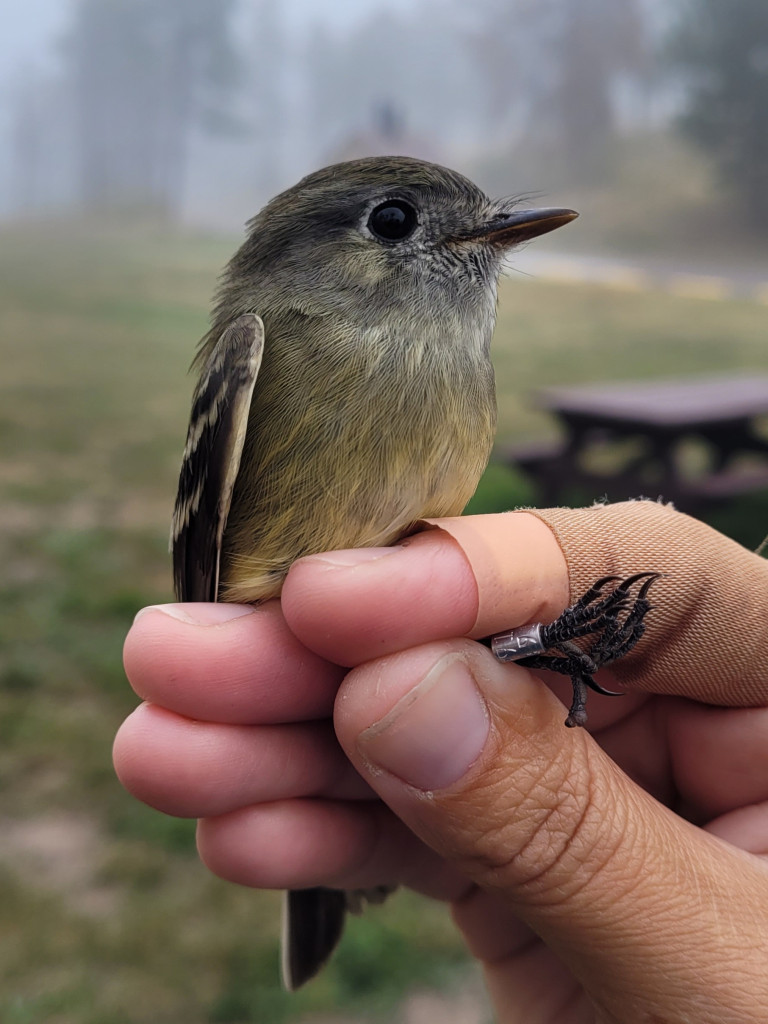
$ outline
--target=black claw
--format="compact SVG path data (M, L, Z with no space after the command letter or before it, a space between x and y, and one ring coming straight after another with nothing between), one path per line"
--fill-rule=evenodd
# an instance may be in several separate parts
M604 587L610 583L622 579L618 576L609 575L599 579L592 586L579 600L574 607L579 606L585 606L593 601L602 591Z
M587 720L585 707L588 688L607 696L622 696L599 686L592 677L600 668L623 657L633 649L645 632L645 617L652 606L647 598L651 585L663 575L657 572L640 572L623 580L618 576L607 576L596 581L582 597L553 622L542 628L542 639L547 646L546 653L520 660L520 664L533 668L546 668L570 676L573 689L573 699L565 725L569 727L583 726ZM589 636L597 637L590 646L580 646L573 642ZM633 598L631 590L639 581L644 581ZM619 582L610 592L604 594L604 587Z
M591 678L586 678L585 682L588 687L594 691L604 696L608 696L617 697L625 695L622 691L610 691L595 682L595 680Z
M663 574L657 572L655 573L649 573L645 574L647 577L646 581L638 592L638 600L642 600L645 599L650 589L654 582L663 576Z
M638 593L639 598L644 597L647 593L649 588L656 579L660 578L662 574L657 572L642 572L629 577L620 584L616 589L617 591L628 592L634 584L638 582L642 579L646 579L646 582Z

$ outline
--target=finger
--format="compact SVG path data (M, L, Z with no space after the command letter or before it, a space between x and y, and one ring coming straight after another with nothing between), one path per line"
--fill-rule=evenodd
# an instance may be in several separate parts
M319 796L338 799L372 799L372 791L350 764L337 742L329 722L268 726L246 726L192 721L156 705L142 704L120 727L113 748L113 759L119 780L135 797L165 813L183 817L215 816L252 804L299 797Z
M571 973L531 929L522 923L507 906L487 891L474 886L452 907L453 919L462 932L470 953L484 965L485 980L499 1020L524 1022L533 1024L594 1019L594 1009L579 1004L586 1001L581 987Z
M552 528L568 562L572 600L594 582L596 572L627 577L637 572L652 571L664 574L653 586L645 636L636 649L613 667L613 676L623 685L659 693L678 694L725 706L763 706L768 700L768 632L763 628L768 612L768 562L699 521L654 501L634 501L585 509L552 509L535 512Z
M321 800L289 800L245 808L223 816L201 820L198 827L198 849L202 860L216 876L250 887L277 889L323 886L346 889L371 888L380 885L405 885L434 898L454 901L467 890L469 882L453 867L444 864L378 801L354 804Z
M738 809L712 821L706 827L708 831L742 850L756 855L768 860L768 801L751 806Z
M292 567L285 582L282 599L284 613L291 629L315 650L331 660L350 665L428 641L462 635L485 636L497 630L534 621L551 621L566 607L568 595L567 567L553 534L539 519L524 512L502 516L468 517L482 524L485 558L481 572L458 543L444 530L434 530L411 537L396 547L336 552L301 559Z
M462 932L470 954L479 961L496 961L520 953L537 940L537 935L513 914L509 907L478 886L472 884L451 907L453 920Z
M768 702L768 632L762 627L768 610L768 563L698 521L655 502L637 501L584 509L560 509L438 520L439 530L410 540L390 554L333 553L302 560L289 573L283 597L284 614L292 630L309 646L331 659L352 665L423 642L460 634L478 637L531 621L551 621L603 576L626 578L641 572L661 572L649 595L651 608L645 619L645 634L634 649L609 668L617 686L692 697L711 704L757 706Z
M245 605L203 604L166 605L142 610L124 642L124 669L138 696L192 719L243 724L267 724L329 717L342 672L304 647L286 626L277 601L254 608Z
M727 709L706 707L682 700L673 702L666 711L667 732L672 760L672 769L678 792L686 804L695 820L705 821L734 810L768 801L768 708ZM762 848L768 848L768 831L762 839Z
M336 699L336 730L349 757L393 811L444 859L511 908L564 959L608 1019L621 1019L628 1004L639 1019L722 1019L723 1014L748 1013L768 997L768 981L750 974L750 994L745 996L743 968L756 960L750 951L768 942L768 875L760 863L677 818L621 773L584 730L563 730L559 702L521 667L499 665L487 650L466 641L437 643L377 660L350 672ZM724 938L724 921L735 922Z

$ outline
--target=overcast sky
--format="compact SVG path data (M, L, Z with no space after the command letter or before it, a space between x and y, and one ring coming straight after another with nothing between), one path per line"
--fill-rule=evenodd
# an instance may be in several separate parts
M48 52L51 40L64 24L68 7L68 0L24 0L23 4L15 0L0 0L0 23L4 26L0 36L0 75L3 79L18 67L31 63L41 63L43 55Z
M0 0L0 86L18 67L42 65L50 55L51 45L66 23L72 0ZM282 0L281 7L289 24L298 25L304 20L321 21L337 26L343 26L360 18L373 9L379 7L409 8L413 6L415 0ZM244 7L248 0L241 0Z

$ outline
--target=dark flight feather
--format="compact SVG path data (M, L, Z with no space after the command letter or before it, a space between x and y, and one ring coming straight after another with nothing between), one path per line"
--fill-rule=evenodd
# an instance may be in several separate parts
M172 549L175 590L180 601L218 601L221 546L244 445L252 397L263 354L264 332L262 320L253 313L240 316L224 330L202 365L199 384L194 392L192 410L173 517ZM283 978L287 989L294 990L314 976L328 959L341 938L348 905L348 893L318 888L286 893L283 942Z
M193 397L193 405L174 511L171 545L176 596L179 601L217 601L221 546L245 439L252 394L261 363L264 344L264 326L256 314L243 314L225 328L202 369L200 380Z

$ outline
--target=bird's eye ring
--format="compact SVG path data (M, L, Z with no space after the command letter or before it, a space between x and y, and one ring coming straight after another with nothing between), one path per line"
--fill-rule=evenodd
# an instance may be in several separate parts
M417 227L418 217L416 209L410 204L402 200L387 200L374 208L371 213L368 222L369 231L377 238L384 241L401 241L409 237Z

